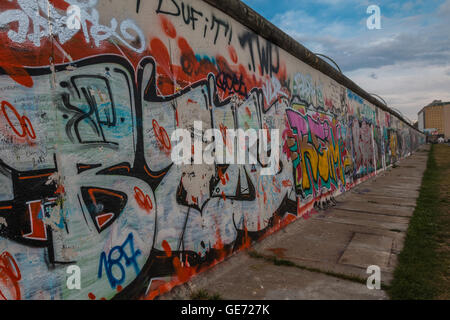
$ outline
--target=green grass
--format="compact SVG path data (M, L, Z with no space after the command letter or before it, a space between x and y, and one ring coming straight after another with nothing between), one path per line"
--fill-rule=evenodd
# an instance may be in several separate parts
M448 216L447 194L442 192L442 188L448 188L450 177L449 163L450 149L447 145L439 146L432 145L415 210L409 224L403 249L399 256L398 265L394 273L394 278L388 291L390 298L398 300L422 300L437 299L447 295L450 290L448 283L448 242L449 238L448 231L450 227ZM439 156L439 166L435 157Z
M194 291L195 292L191 293L190 298L193 300L222 300L222 298L219 293L210 294L207 290L203 289L198 289L200 290Z

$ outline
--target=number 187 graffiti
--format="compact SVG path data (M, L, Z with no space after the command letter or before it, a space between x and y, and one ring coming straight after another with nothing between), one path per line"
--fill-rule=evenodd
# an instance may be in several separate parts
M136 258L142 254L139 249L135 251L134 244L134 237L132 233L130 233L127 238L125 242L120 246L116 246L111 249L108 255L104 252L101 253L98 274L98 279L102 278L104 269L111 287L115 288L120 285L125 281L126 274L125 267L133 266L137 276L140 271ZM117 272L113 272L114 265L119 271L119 278ZM130 251L130 255L129 256L125 250L127 246L127 244ZM123 261L126 263L124 268Z

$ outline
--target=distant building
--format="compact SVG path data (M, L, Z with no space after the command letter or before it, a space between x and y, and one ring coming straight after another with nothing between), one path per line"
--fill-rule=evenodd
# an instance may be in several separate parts
M443 136L445 140L450 140L450 102L443 102L440 100L435 100L430 104L424 107L418 114L418 127L420 131L428 132L435 135Z

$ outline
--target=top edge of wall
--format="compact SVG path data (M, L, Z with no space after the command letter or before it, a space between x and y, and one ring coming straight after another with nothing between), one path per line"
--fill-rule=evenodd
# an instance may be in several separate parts
M366 100L383 110L393 115L418 132L423 134L420 130L416 129L397 112L393 110L368 93L351 80L328 63L319 57L274 25L248 6L239 0L202 0L227 14L262 37L266 39L317 70L325 74Z

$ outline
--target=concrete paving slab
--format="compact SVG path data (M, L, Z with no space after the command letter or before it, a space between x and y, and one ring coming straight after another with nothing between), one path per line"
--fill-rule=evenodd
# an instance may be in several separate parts
M373 234L363 233L355 233L353 238L350 243L347 249L354 247L390 253L392 248L393 242L393 238L385 236Z
M341 199L341 201L345 199L349 201L353 200L362 201L364 200L370 203L379 204L390 204L398 206L404 206L415 207L416 203L415 199L407 198L400 198L393 194L389 196L384 196L369 194L361 194L349 193L345 198Z
M404 188L400 189L400 188L385 187L381 189L380 188L376 188L368 189L369 188L361 189L357 189L350 191L351 194L362 195L371 195L385 197L391 197L395 196L396 198L413 199L418 197L419 193L418 191L404 190Z
M266 239L260 243L254 245L255 250L265 255L276 256L281 259L288 260L307 267L318 268L324 271L329 271L352 276L357 276L361 278L367 278L366 270L368 266L373 264L373 261L368 261L364 268L361 264L348 265L340 264L339 260L346 250L354 236L355 233L366 233L386 237L392 239L392 253L388 253L387 261L390 261L390 255L400 251L403 246L404 238L404 233L380 228L373 227L363 224L338 223L325 219L315 218L314 217L300 224L295 223L290 225L283 230ZM393 269L389 262L386 266L386 257L382 255L378 264L382 269L382 281L387 283L391 282ZM366 245L368 248L372 244L369 240ZM378 250L371 250L376 253Z
M337 205L333 208L354 211L362 211L375 214L380 213L387 215L397 216L404 217L409 217L413 215L414 208L389 205L382 204L376 203L370 203L363 200L353 199L348 201L342 202L338 200Z
M376 265L384 269L388 268L393 242L393 238L374 234L360 233L355 233L351 241L344 252L339 261L340 264L358 266L362 268L366 268L371 265Z
M321 214L313 216L313 218L318 219L325 219L328 221L332 222L365 226L369 226L375 228L390 230L402 231L406 231L408 226L409 220L408 218L383 214L375 214L362 211L358 211L354 210L350 211L336 208L331 210L325 214Z
M361 248L353 247L349 247L344 253L340 259L338 263L345 265L351 265L359 267L366 269L371 265L375 265L385 269L389 264L390 253L377 251Z
M162 297L162 299L189 299L189 293L201 289L205 289L211 294L219 294L222 299L231 299L244 300L248 299L263 300L316 300L320 299L335 300L376 300L387 299L386 293L381 290L369 290L366 285L318 273L285 266L277 266L272 263L262 260L250 258L245 252L237 256L233 257L222 263L220 275L216 273L207 271L203 274L194 277L189 284L173 289L171 293ZM247 266L242 269L242 265Z

